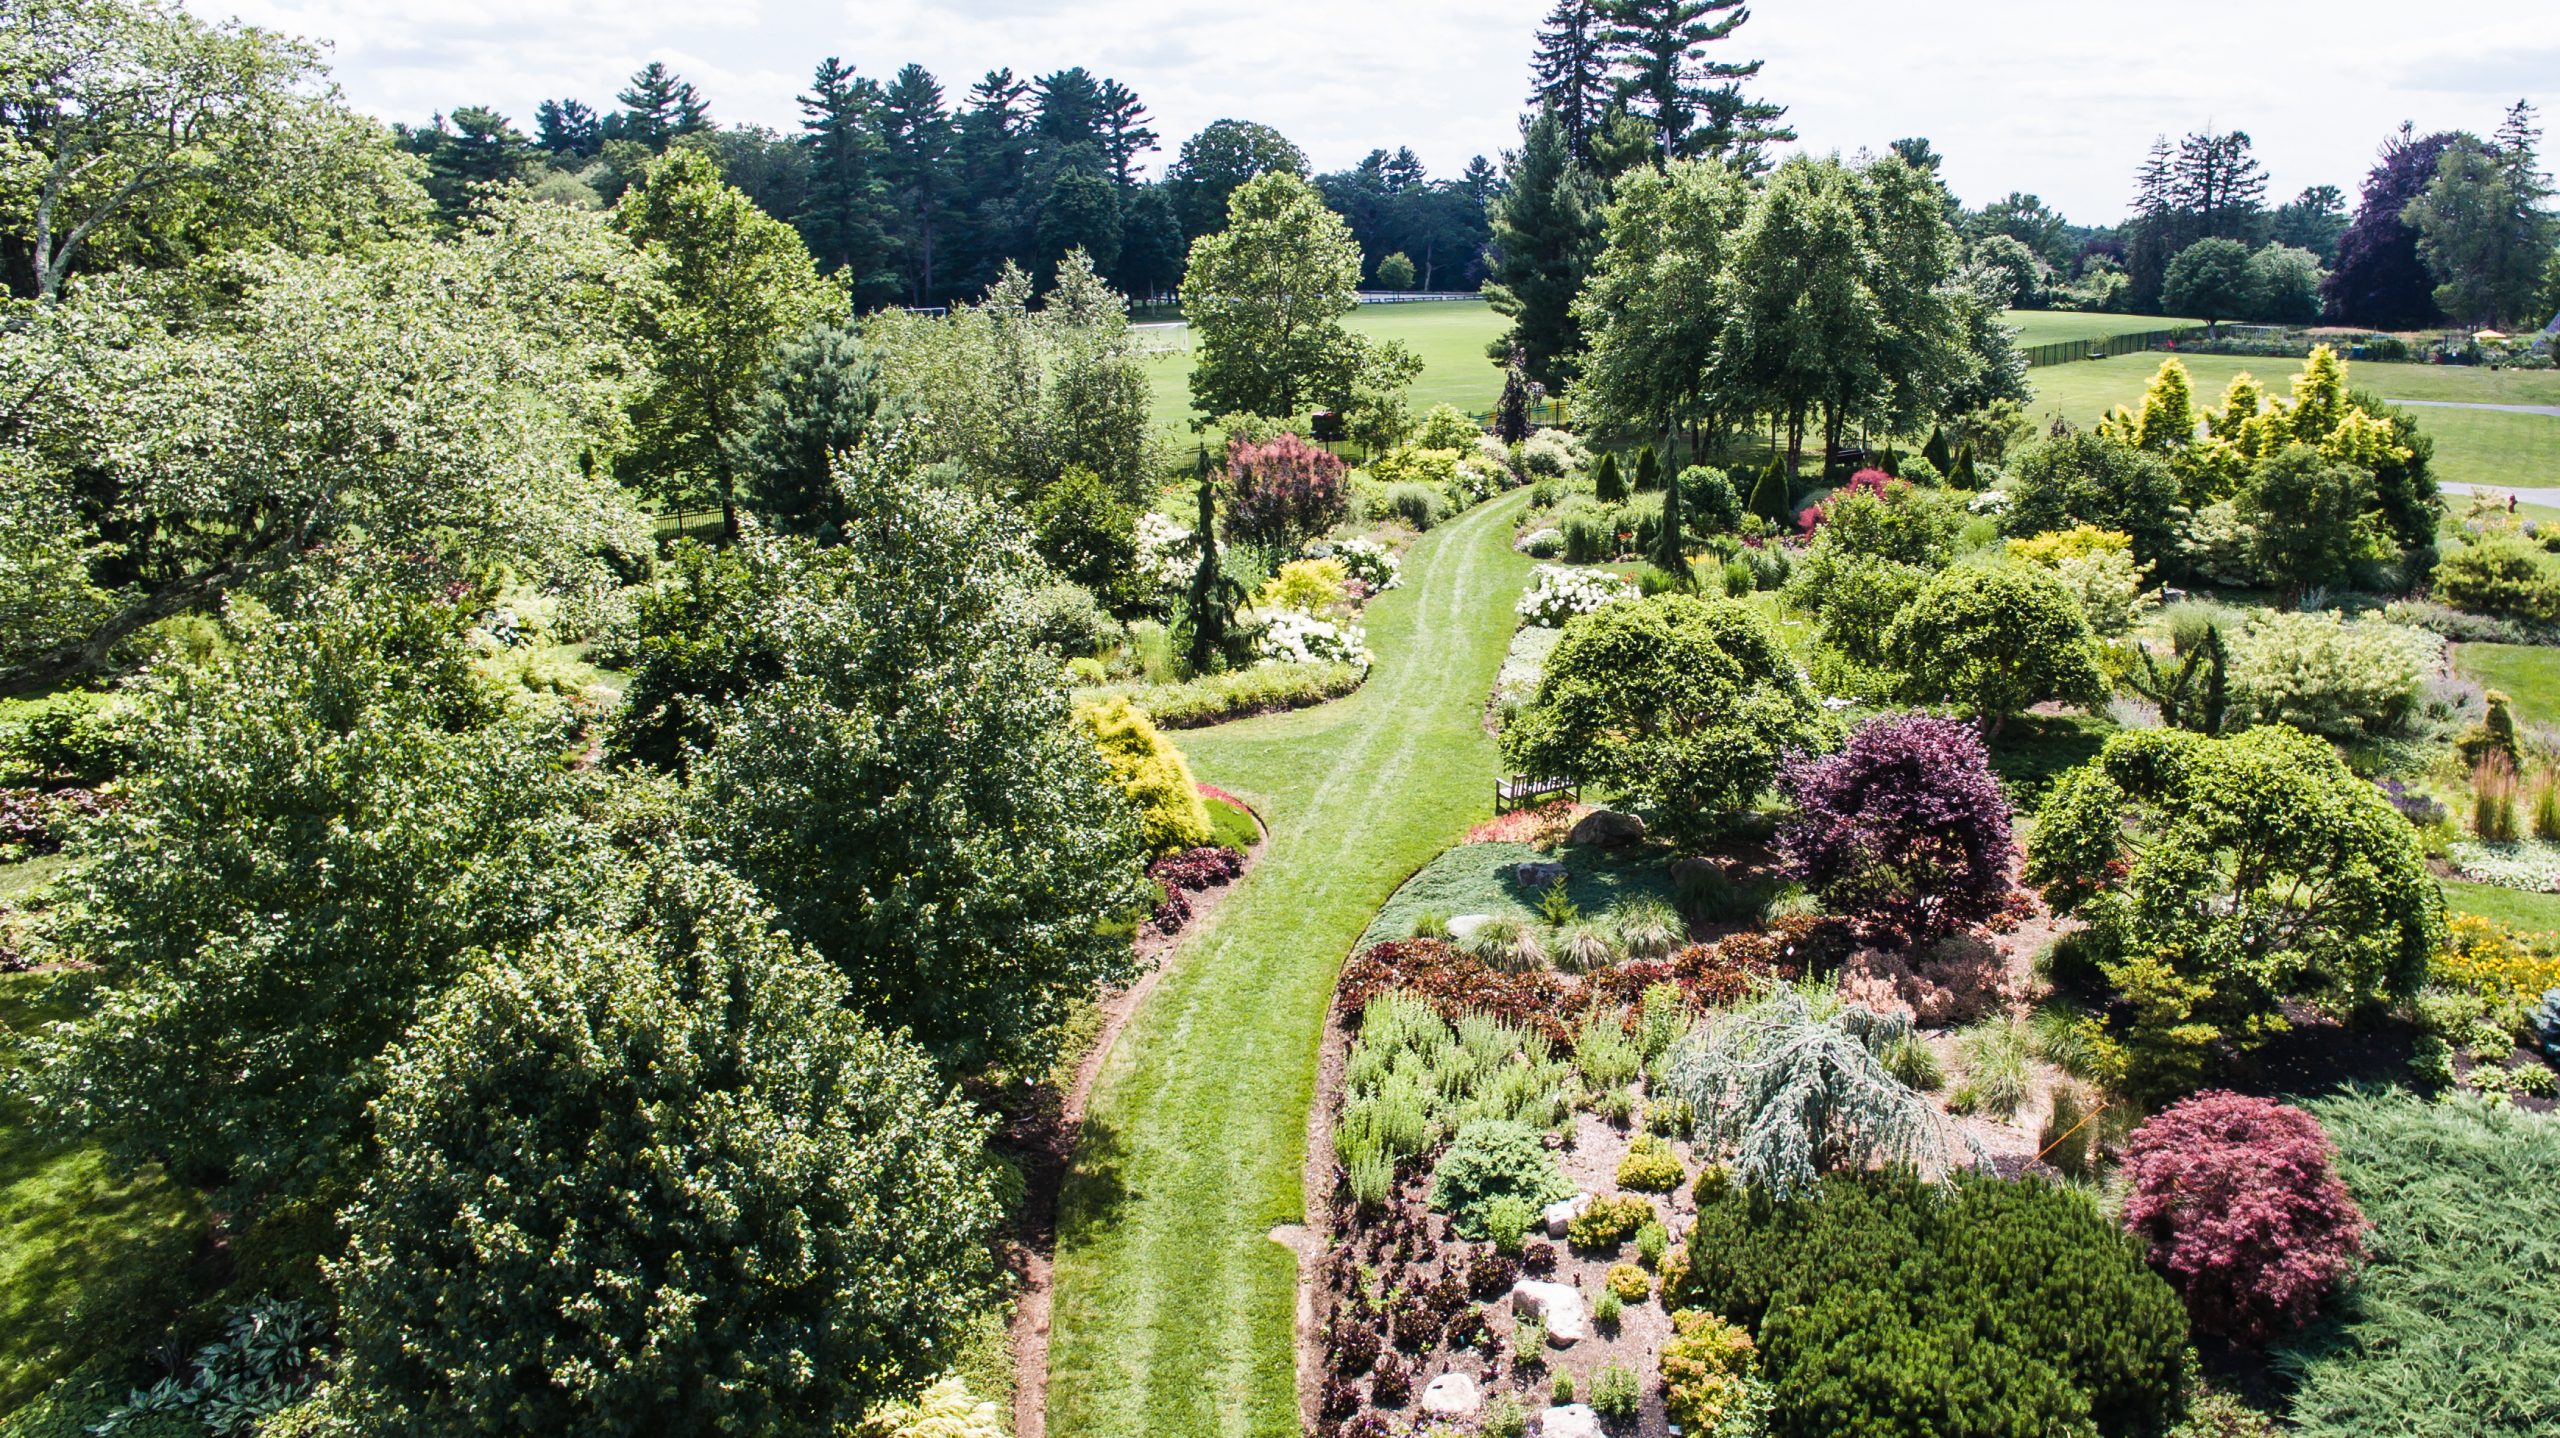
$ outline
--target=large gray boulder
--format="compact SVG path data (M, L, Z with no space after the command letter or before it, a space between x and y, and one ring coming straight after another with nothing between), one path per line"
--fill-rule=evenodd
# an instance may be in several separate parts
M1421 1410L1427 1415L1444 1418L1463 1418L1475 1414L1482 1406L1482 1392L1473 1376L1460 1372L1450 1372L1433 1379L1423 1392L1421 1399Z
M1578 1403L1548 1407L1541 1413L1539 1430L1543 1438L1602 1438L1603 1432L1597 1412L1587 1405Z
M1646 825L1639 816L1602 809L1597 810L1578 821L1567 837L1568 844L1613 847L1639 841L1645 837Z
M1589 1335L1588 1309L1579 1290L1571 1285L1523 1278L1516 1283L1510 1296L1514 1315L1537 1318L1545 1324L1548 1342L1555 1347L1567 1347Z
M1564 880L1568 874L1565 864L1549 861L1531 861L1517 864L1513 870L1515 881L1527 888L1542 889Z

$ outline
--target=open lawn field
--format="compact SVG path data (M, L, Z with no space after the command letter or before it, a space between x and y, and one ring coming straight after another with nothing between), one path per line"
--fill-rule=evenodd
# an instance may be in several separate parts
M1502 377L1484 352L1503 332L1508 322L1482 301L1447 301L1362 306L1348 322L1358 333L1405 342L1423 359L1423 372L1408 395L1417 412L1448 402L1474 413L1489 410L1499 398ZM1148 346L1168 349L1152 362L1153 416L1159 427L1185 428L1193 417L1188 382L1191 367L1187 331L1177 326L1148 328L1141 337ZM2157 317L2055 312L2010 311L2006 319L2020 331L2019 344L2028 346L2154 330L2182 323ZM2139 356L2112 363L2138 365ZM2152 366L2139 366L2146 378Z
M2439 481L2513 487L2560 487L2560 417L2497 411L2429 407L2413 411L2419 424L2436 442L2434 472ZM2560 405L2560 371L2489 371L2464 367L2368 363L2350 365L2350 384L2388 399L2478 404ZM2045 420L2058 416L2087 425L2118 404L2136 404L2165 355L2146 353L2034 370L2029 377L2036 394L2031 411ZM2216 403L2232 377L2244 371L2257 377L2274 393L2284 393L2302 361L2284 358L2184 355L2201 402Z
M2448 879L2440 881L2450 913L2475 915L2521 929L2542 932L2560 931L2560 896Z

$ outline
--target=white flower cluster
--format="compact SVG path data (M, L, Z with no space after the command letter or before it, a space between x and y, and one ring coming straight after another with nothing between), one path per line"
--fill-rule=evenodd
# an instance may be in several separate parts
M1995 515L2005 512L2012 497L2005 491L1993 489L1980 492L1967 502L1967 509L1970 513Z
M1595 611L1611 603L1635 596L1635 586L1602 571L1575 569L1558 565L1539 565L1534 572L1534 584L1516 605L1523 622L1541 627L1559 628L1573 617Z
M1515 549L1535 557L1550 558L1562 552L1565 546L1564 536L1559 528L1548 526L1530 532L1515 542Z
M1255 643L1258 662L1269 663L1343 662L1366 668L1372 661L1361 625L1347 623L1337 624L1289 609L1252 610L1250 618L1263 626Z
M2560 891L2560 845L2544 841L2520 841L2512 843L2457 841L2447 847L2447 862L2457 875L2472 882L2530 892L2547 893Z
M1136 569L1139 576L1159 591L1179 590L1189 583L1198 559L1195 533L1164 514L1152 510L1140 515L1135 527Z
M1400 557L1384 543L1372 539L1356 538L1343 541L1333 546L1331 556L1343 564L1349 578L1362 582L1374 593L1398 587L1401 579Z

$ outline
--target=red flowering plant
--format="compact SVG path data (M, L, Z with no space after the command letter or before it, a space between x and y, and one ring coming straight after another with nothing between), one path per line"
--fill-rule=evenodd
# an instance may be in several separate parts
M1293 550L1306 539L1322 534L1347 513L1348 497L1342 460L1293 433L1285 432L1258 446L1239 434L1229 442L1227 469L1229 497L1224 521L1230 539L1276 549Z
M1976 727L1963 721L1908 715L1874 719L1859 727L1835 755L1795 755L1782 768L1777 785L1795 811L1779 828L1779 851L1786 873L1815 890L1833 910L1854 917L1874 933L1904 946L1925 943L1998 916L2009 898L2015 853L2008 806Z
M2151 1259L2181 1292L2196 1328L2254 1347L2314 1317L2323 1298L2360 1260L2366 1220L2333 1169L2334 1149L2312 1114L2291 1106L2223 1091L2205 1091L2171 1106L2141 1125L2127 1143L2124 1168L2133 1186L2123 1209L2126 1228L2149 1243Z

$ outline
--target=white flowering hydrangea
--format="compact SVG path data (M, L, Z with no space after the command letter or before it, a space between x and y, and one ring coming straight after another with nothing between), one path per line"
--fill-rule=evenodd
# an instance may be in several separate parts
M1561 529L1550 526L1530 532L1515 542L1515 549L1538 558L1551 558L1561 553L1566 545Z
M1135 526L1136 572L1146 582L1159 591L1179 590L1189 583L1198 559L1195 533L1160 512L1148 511L1140 516Z
M1556 629L1577 615L1591 613L1611 603L1634 597L1637 591L1633 584L1601 571L1576 569L1557 565L1539 565L1533 573L1534 584L1517 604L1517 612L1526 624Z
M1366 668L1372 662L1361 625L1332 622L1292 610L1272 609L1251 611L1249 618L1262 626L1255 644L1258 663L1344 662Z
M1994 489L1984 491L1972 497L1967 503L1967 509L1970 513L1996 515L2006 512L2011 500L2010 493Z
M1362 582L1374 593L1398 587L1401 579L1400 557L1384 543L1372 539L1354 538L1332 546L1331 556L1343 564L1350 578Z

